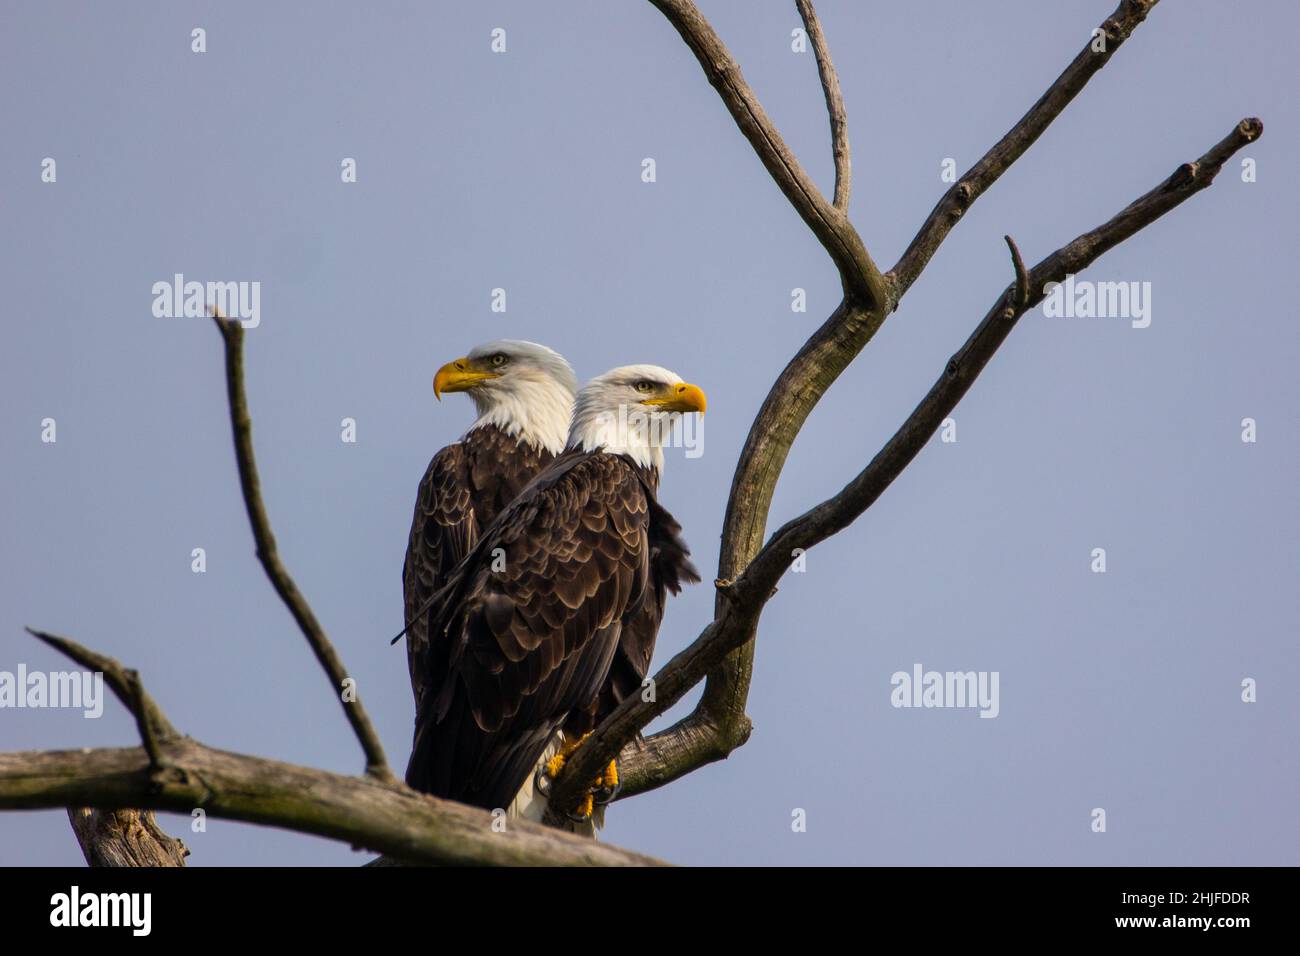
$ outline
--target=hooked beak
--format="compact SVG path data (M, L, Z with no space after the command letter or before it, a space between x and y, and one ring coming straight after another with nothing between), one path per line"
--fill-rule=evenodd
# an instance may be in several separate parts
M437 372L433 380L434 396L440 400L442 392L458 392L465 391L486 380L497 378L498 374L478 367L466 356L443 365Z
M641 404L670 412L698 412L702 414L706 411L707 400L705 393L697 385L686 383L680 383L667 387L661 395L642 400Z

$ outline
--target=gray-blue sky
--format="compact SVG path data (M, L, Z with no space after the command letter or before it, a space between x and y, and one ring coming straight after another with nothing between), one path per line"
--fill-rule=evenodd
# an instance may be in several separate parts
M135 666L179 727L210 744L350 772L361 758L324 678L256 564L234 476L217 335L205 320L153 318L150 285L173 275L262 282L262 325L247 336L248 386L266 500L285 559L355 675L394 764L405 765L411 716L403 652L386 644L400 625L400 569L415 486L430 455L469 423L469 402L432 400L433 369L483 339L535 338L567 354L582 378L632 360L665 364L710 392L704 457L670 456L663 493L710 578L730 476L750 420L776 372L835 304L838 281L824 254L764 172L678 36L648 3L54 4L9 1L0 33L5 339L1 351L0 670L63 666L20 631L28 623L66 634ZM773 526L840 487L896 428L1011 276L1001 235L1013 233L1031 262L1109 216L1253 114L1265 120L1254 184L1232 163L1213 187L1102 259L1085 278L1152 282L1153 323L1028 316L957 411L958 442L933 441L864 519L808 556L807 573L788 576L764 618L750 702L754 737L728 761L615 807L606 838L683 863L1232 864L1298 862L1296 509L1298 336L1289 262L1296 252L1294 9L1278 1L1240 6L1190 0L1162 5L1049 132L968 214L900 309L819 406L795 445L773 505ZM866 4L819 3L845 91L854 153L853 219L883 268L893 262L938 196L944 157L964 169L1026 110L1112 8L1110 1ZM792 3L703 3L788 142L827 190L832 176L826 120L812 56L791 53ZM350 864L360 858L341 844L213 820L201 835L166 817L193 850L192 864ZM913 666L1001 672L1001 715L891 708L889 676ZM97 722L62 711L0 711L0 748L129 745L131 720L112 702ZM62 812L0 815L0 863L75 863L81 859ZM711 613L711 588L699 585L674 603L660 637L659 663L694 638ZM508 312L489 312L489 289L508 289ZM489 52L491 28L508 30L508 54ZM791 313L791 288L808 289L809 313ZM1092 548L1108 549L1107 574L1089 572ZM1259 703L1239 701L1244 677L1259 680ZM342 158L358 159L358 183L340 183ZM1107 808L1108 833L1090 832L1091 808ZM340 442L341 418L358 420L359 442ZM1258 419L1258 443L1240 442L1241 419ZM189 52L194 26L207 29L208 53ZM40 182L42 158L57 159L58 183ZM57 419L57 444L39 441L44 417ZM642 158L656 158L658 182L640 182ZM194 547L207 549L208 572L190 573ZM790 832L794 807L808 811L807 833Z

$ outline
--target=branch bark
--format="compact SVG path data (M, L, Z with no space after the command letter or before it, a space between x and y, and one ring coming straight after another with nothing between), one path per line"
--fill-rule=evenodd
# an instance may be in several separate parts
M152 813L135 809L108 811L89 808L68 808L69 819L88 865L92 867L183 867L189 852L183 842L168 835L159 827Z

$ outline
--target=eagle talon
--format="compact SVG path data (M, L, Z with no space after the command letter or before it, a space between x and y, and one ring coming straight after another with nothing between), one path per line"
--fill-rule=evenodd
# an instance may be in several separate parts
M592 817L594 806L593 795L588 792L573 811L569 811L567 815L570 820L574 822L584 823L589 821Z
M537 768L534 778L534 785L537 792L544 797L549 797L552 787L552 777L548 774L546 765Z
M621 789L621 780L618 772L616 760L611 760L597 781L592 791L596 805L607 805L615 799Z
M554 780L558 778L565 766L568 758L590 734L585 734L575 739L566 737L558 751L551 756L547 761L537 768L534 777L535 788L540 795L549 798Z
M615 783L612 787L606 786L602 786L596 790L592 794L595 805L600 806L604 806L613 802L621 791L622 785L621 781Z

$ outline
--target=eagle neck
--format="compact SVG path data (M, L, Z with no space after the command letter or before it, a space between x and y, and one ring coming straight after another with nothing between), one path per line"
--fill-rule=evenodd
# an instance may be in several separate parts
M664 464L663 447L642 441L617 440L618 436L606 435L603 429L598 426L581 433L576 429L569 436L568 448L591 453L604 453L628 459L644 477L648 477L653 486L657 487L658 477L662 472Z
M549 379L521 381L508 391L498 390L492 393L470 392L479 415L465 435L479 428L493 426L508 435L554 455L563 450L573 406L573 395L565 386Z
M573 422L568 435L567 447L587 452L604 452L625 457L643 470L653 472L657 478L664 468L663 445L670 435L676 414L650 414L622 405L614 412L598 396L585 390L578 395L573 413Z

